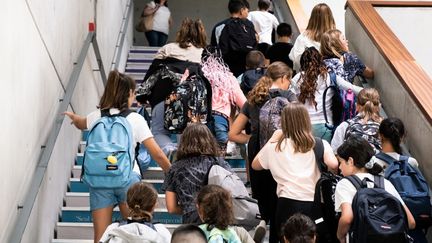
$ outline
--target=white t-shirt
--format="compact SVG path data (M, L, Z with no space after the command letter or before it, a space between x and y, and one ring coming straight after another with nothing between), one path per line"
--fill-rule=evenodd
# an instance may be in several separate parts
M167 35L169 34L169 21L171 14L169 9L165 6L161 5L155 13L153 17L153 25L152 30L161 32ZM157 5L153 2L153 1L148 4L148 5L153 8Z
M200 63L201 61L201 57L203 50L203 48L198 48L191 44L189 47L185 48L181 48L178 43L169 43L160 48L155 56L155 59L164 59L169 57L184 61L188 61L196 63Z
M146 242L165 243L169 243L171 240L171 234L167 228L162 224L154 224L155 230L146 225L139 223L132 223L121 225L118 223L113 223L108 226L100 240L100 242L105 242L113 236L122 236L120 237L115 237L110 240L110 242Z
M326 80L324 80L322 76L319 76L317 82L317 87L315 93L315 100L317 104L316 109L313 104L307 101L305 104L306 107L310 116L311 122L313 124L321 124L325 123L325 119L323 109L323 95L325 90L331 83L330 79L330 75L326 75ZM363 88L352 84L346 81L342 78L340 76L336 76L336 82L339 88L345 90L351 89L357 95ZM329 123L332 124L332 120L331 101L334 94L333 89L329 89L326 95L326 112ZM303 73L298 73L292 78L291 89L298 97L300 94L300 86L302 82L301 75Z
M313 201L314 197L316 183L321 175L317 165L314 152L311 150L305 153L295 152L294 151L293 143L291 139L286 139L284 143L281 144L282 152L276 150L277 141L283 131L277 130L257 155L257 157L261 165L265 169L269 169L273 177L277 183L277 196L302 201ZM324 154L330 153L334 154L328 142L322 139L324 147ZM329 167L334 167L330 165Z
M289 58L293 61L293 69L297 71L297 72L300 71L300 58L304 51L306 47L315 47L319 52L320 50L320 43L312 40L304 34L306 33L304 32L298 36L289 54Z
M147 124L147 123L143 117L137 113L133 112L131 112L126 118L130 125L132 130L134 143L141 143L145 140L149 138L154 137L153 136ZM96 110L87 115L86 120L87 124L87 128L90 129L93 125L101 116L101 112L100 110ZM118 114L120 110L113 108L111 109L110 110L110 114ZM140 173L140 171L136 163L133 170L136 172Z
M266 11L253 11L248 13L248 18L254 25L255 31L258 33L259 37L259 43L268 43L266 44L272 45L272 38L271 40L273 28L274 29L276 29L279 24L279 23L276 17L272 14Z
M342 203L347 203L351 204L355 195L357 191L355 187L348 179L344 178L337 183L335 194L335 212L341 212L341 207ZM394 196L405 206L405 204L397 191L390 181L384 178L384 189L389 193ZM372 181L374 180L374 176L369 173L357 173L356 175L362 180L367 177ZM368 187L373 187L373 182L368 183Z

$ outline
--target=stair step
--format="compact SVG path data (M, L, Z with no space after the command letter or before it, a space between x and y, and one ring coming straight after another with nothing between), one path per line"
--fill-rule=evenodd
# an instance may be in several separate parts
M150 60L154 59L154 57L156 53L157 52L152 53L140 52L132 52L128 54L128 59L143 59Z
M89 207L62 207L61 222L92 222L91 212ZM153 221L162 223L167 224L182 224L181 216L168 213L167 209L155 209L153 216ZM113 213L113 221L121 220L121 215L117 206Z
M128 61L126 65L126 69L131 68L141 68L148 69L150 67L151 63L147 63L135 62L130 62Z
M136 68L132 68L126 67L125 71L127 74L132 73L138 73L136 74L144 73L144 76L145 74L148 70L148 68L142 68L140 67Z
M89 207L89 193L87 192L67 192L65 198L65 202L67 207ZM164 209L166 208L165 195L166 194L158 194L157 208Z
M132 73L126 72L125 74L132 78L132 79L136 81L137 84L142 83L143 80L145 76L145 73Z
M71 242L67 240L61 240L64 239L77 240L88 239L92 239L93 237L93 224L91 223L72 223L58 222L56 226L57 232L57 241L52 240L54 242L62 243ZM180 224L165 224L165 227L172 233L179 225ZM74 242L81 243L80 241L71 241ZM87 243L85 241L81 242L83 243Z
M70 181L70 192L89 192L89 190L88 185L87 185L79 180L81 179L79 177L77 178L70 178L69 183ZM163 182L163 180L159 179L152 179L154 180L149 179L145 179L142 181L149 183L153 185L158 192L158 193L162 193L161 189Z
M61 239L54 239L50 242L53 243L93 243L93 240L87 239L68 239L65 238ZM75 234L79 235L81 233L79 232L75 232ZM90 237L93 238L93 237L94 236Z

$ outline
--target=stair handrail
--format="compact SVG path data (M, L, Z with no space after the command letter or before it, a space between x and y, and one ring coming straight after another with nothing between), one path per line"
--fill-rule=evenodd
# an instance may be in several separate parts
M76 62L74 62L74 66L65 90L63 98L59 100L60 104L56 113L56 117L54 121L53 127L50 132L45 144L41 146L41 152L39 158L39 162L36 167L35 172L31 180L29 188L22 203L17 205L18 215L12 233L9 237L8 243L20 243L24 233L33 208L34 204L47 169L55 145L65 117L63 114L69 107L81 71L91 43L92 44L101 76L104 86L106 85L106 75L104 69L94 28L94 23L89 23L89 31L82 47L80 53Z
M133 11L132 10L133 1L129 0L129 1L126 6L125 13L124 11L121 27L118 35L118 39L115 50L113 58L111 65L111 70L115 70L119 68L121 55L123 50L123 47L126 35L129 22L131 16Z

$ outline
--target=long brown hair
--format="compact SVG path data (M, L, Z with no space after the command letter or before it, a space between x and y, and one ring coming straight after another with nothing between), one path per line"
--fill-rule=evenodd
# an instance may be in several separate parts
M196 47L199 48L204 48L206 45L207 38L205 29L203 24L201 20L199 19L198 19L194 21L187 17L183 19L183 20L179 30L177 33L176 38L176 42L180 44L178 45L182 48L188 48L191 44Z
M379 94L377 90L373 88L363 88L359 93L357 97L357 105L360 105L359 109L359 113L362 115L363 121L365 124L368 120L372 120L379 123L383 120L379 113L380 109L380 98Z
M233 207L232 200L230 192L229 192L220 186L216 185L205 185L200 191L197 196L197 202L200 214L204 223L208 224L208 230L211 230L211 227L215 227L219 229L224 230L228 228L228 226L234 224L235 220L234 221Z
M282 111L281 118L281 124L283 135L279 139L276 146L276 151L282 152L282 143L286 143L287 137L293 141L294 148L294 152L306 153L311 150L314 146L315 140L312 134L312 127L310 118L307 110L304 105L298 102L291 102L286 105Z
M219 152L219 146L216 140L211 132L206 125L198 123L189 124L183 132L181 137L177 152L177 159L181 159L194 156L206 155L215 157L220 155Z
M318 50L314 47L308 47L303 53L300 59L301 70L302 72L300 76L302 81L300 85L300 94L298 98L299 101L304 104L308 101L316 107L317 103L315 100L315 94L317 87L317 81L319 76L322 76L323 79L326 79L327 75L327 70L324 63L321 55Z
M326 58L331 58L333 57L340 58L342 57L342 53L345 52L344 48L340 40L340 37L342 34L341 30L333 29L328 31L327 31L322 35L321 40L320 51L322 55Z
M151 222L152 218L152 212L156 203L158 198L158 194L154 187L147 183L143 182L139 182L132 185L129 189L127 193L127 203L130 210L129 216L134 220L143 220L147 222Z
M273 82L276 82L280 78L284 76L288 76L286 77L291 80L292 72L291 68L284 63L278 61L270 64L264 76L260 78L254 87L249 93L248 98L248 102L254 105L258 105L262 103L268 99L270 87L272 86Z
M121 111L128 109L128 100L130 96L130 92L135 90L136 85L134 80L130 77L124 74L120 73L116 70L112 70L109 74L107 83L103 94L101 98L99 103L99 107L101 110L113 108L117 108Z
M311 15L305 32L308 37L313 40L319 43L321 39L321 35L328 30L333 29L336 27L332 12L330 8L327 4L323 3L322 3L315 5L311 12Z

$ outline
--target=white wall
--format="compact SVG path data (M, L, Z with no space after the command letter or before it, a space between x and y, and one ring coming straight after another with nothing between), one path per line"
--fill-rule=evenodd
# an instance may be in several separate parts
M0 121L0 132L2 139L0 150L2 157L0 163L2 170L2 179L0 183L0 197L2 201L0 209L0 242L6 242L16 219L17 213L17 205L22 202L39 159L41 147L46 141L54 120L58 115L59 100L64 94L64 90L88 31L88 23L94 20L95 12L95 0L82 0L78 1L62 0L4 0L0 9L0 31L2 35L0 42L0 71L2 75L0 82L2 93L0 101L4 116ZM65 120L59 136L37 198L22 242L49 242L53 234L53 230L63 198L80 137L80 132L70 125L69 121ZM97 5L97 37L105 68L107 72L111 64L120 26L127 0L105 1L98 0ZM103 89L97 68L94 54L91 47L85 61L72 101L75 112L85 114L94 109L97 104ZM130 33L126 45L131 46Z

